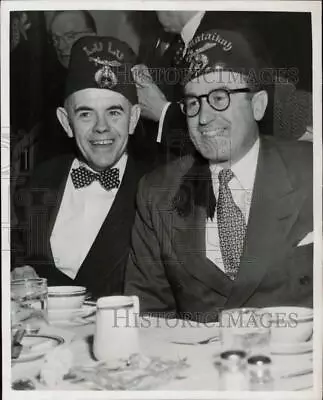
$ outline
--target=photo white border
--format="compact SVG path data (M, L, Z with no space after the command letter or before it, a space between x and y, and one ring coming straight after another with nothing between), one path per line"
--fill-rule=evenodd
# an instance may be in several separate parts
M1 5L1 181L2 197L1 201L2 223L2 333L3 340L2 351L3 356L2 360L3 366L2 378L4 399L43 399L66 399L72 400L95 399L186 399L190 398L195 399L257 399L261 398L276 399L322 399L322 359L323 349L322 306L323 302L322 213L322 63L322 36L321 3L317 1L197 1L127 1L118 2L109 0L94 1L46 1L40 0L28 1L2 0ZM10 386L10 341L9 337L10 317L8 310L10 306L10 270L9 233L10 221L9 188L9 70L9 12L16 10L42 10L47 11L60 9L113 10L148 10L165 9L206 10L312 12L313 66L313 121L314 143L314 238L315 242L314 263L314 306L315 310L314 329L314 351L313 355L315 368L314 385L313 391L295 392L271 392L262 394L249 392L231 393L233 392L185 391L101 392L50 391L46 392L34 391L11 391Z

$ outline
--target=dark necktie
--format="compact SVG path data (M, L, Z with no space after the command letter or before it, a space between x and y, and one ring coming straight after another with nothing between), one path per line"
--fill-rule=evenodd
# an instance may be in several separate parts
M167 39L159 38L155 46L158 57L164 57L164 55L167 55L167 59L172 60L172 64L178 64L182 60L185 47L184 42L180 34L176 34Z
M240 209L234 202L231 191L228 185L230 181L234 176L233 172L229 169L222 169L219 174L219 194L217 204L217 217L220 245L224 266L225 272L230 279L234 280L238 273L241 255L243 250L244 240L246 232L246 225L244 217Z
M175 66L179 66L183 60L184 56L184 54L185 44L181 36L182 35L176 35L174 41L171 46L172 47L173 55L173 65Z
M114 188L118 188L120 184L119 175L119 169L117 168L108 169L100 173L95 173L89 170L83 166L73 169L71 174L71 178L75 188L78 189L89 185L96 180L100 183L102 187L109 191Z
M162 57L165 53L169 47L170 45L170 43L162 40L160 39L158 39L156 45L155 44L157 55L158 57Z

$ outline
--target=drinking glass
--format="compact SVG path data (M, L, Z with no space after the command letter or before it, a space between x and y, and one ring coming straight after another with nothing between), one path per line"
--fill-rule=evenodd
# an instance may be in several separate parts
M247 352L248 357L254 355L269 355L270 351L270 327L265 315L261 314L257 308L242 308L240 309L223 310L220 316L220 327L221 343L223 351L232 350L242 350Z
M47 307L47 280L44 278L28 278L24 279L11 280L11 329L25 328L26 333L33 334L37 334L41 327L48 324Z

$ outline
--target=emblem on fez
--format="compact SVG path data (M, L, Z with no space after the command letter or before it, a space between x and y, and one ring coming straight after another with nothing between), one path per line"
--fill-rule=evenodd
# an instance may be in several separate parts
M193 54L191 60L189 68L191 74L193 74L199 71L204 69L207 65L209 60L208 61L208 57L204 54L200 54Z
M95 73L94 78L96 82L100 88L105 88L110 89L114 87L118 82L118 80L116 76L111 67L118 67L122 64L121 63L115 60L113 61L103 60L99 57L90 57L89 60L95 63L96 66L103 66Z

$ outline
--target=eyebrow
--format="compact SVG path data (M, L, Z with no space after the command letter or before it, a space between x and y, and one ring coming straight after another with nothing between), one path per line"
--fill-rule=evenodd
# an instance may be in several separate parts
M80 105L81 106L77 106L74 108L74 112L77 113L83 111L93 111L94 109L92 107ZM111 105L110 107L106 108L106 111L113 110L117 110L124 111L124 107L121 107L123 106L118 104L116 105Z
M231 90L229 86L227 85L222 85L217 88L211 89L208 93L212 92L216 90ZM198 97L199 95L192 93L187 93L186 92L185 97L187 96Z

